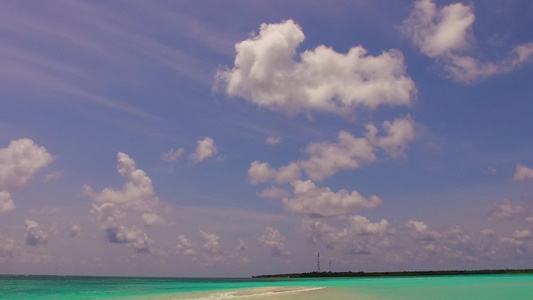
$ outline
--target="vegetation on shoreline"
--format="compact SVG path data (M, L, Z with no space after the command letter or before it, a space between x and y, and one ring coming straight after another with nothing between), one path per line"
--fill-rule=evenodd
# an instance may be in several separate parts
M254 278L306 278L329 277L402 277L425 276L439 276L462 275L473 275L496 274L533 274L533 269L500 269L494 270L487 269L483 270L453 270L431 271L411 271L389 272L321 272L298 273L284 274L279 274L265 275L251 276Z

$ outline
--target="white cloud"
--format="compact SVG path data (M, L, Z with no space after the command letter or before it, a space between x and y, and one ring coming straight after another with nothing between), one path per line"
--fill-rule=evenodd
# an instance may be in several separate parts
M382 137L376 137L377 133L377 130L373 124L367 125L367 138L369 138L371 142L376 144L378 147L382 148L393 157L400 157L404 156L407 145L415 139L415 121L409 116L400 118L396 118L393 122L385 121L382 126L387 134Z
M220 251L219 242L220 238L218 235L214 234L210 234L200 230L200 234L204 242L203 247L205 249L210 253L219 253Z
M487 173L491 175L494 175L498 173L498 169L494 167L488 167L487 169Z
M301 173L300 168L297 163L292 162L285 166L281 167L277 170L269 165L271 164L261 162L256 160L250 164L250 167L248 171L248 175L251 183L254 184L266 182L273 179L278 183L287 183L296 180L301 177Z
M281 235L279 231L269 226L267 226L264 231L263 235L257 239L260 244L271 248L271 256L277 258L281 258L289 254L285 249L285 237Z
M522 230L518 230L513 233L513 238L519 240L524 240L531 239L532 237L531 231L529 229L526 229Z
M346 131L341 131L338 136L338 143L330 143L326 142L320 143L312 143L306 147L305 152L310 156L308 160L303 160L299 163L310 179L320 181L342 170L359 168L364 163L372 162L376 159L371 142L366 138L356 138Z
M185 235L179 235L178 238L178 243L175 247L179 254L187 256L195 257L196 256L196 252L193 248L193 244L189 241Z
M431 230L424 222L420 221L416 221L411 219L406 224L407 228L411 230L412 237L417 240L419 240L430 241L439 239L442 235L439 232Z
M56 170L57 171L53 171L45 175L44 179L44 183L45 182L57 181L60 177L61 179L62 174L61 172Z
M150 254L150 247L153 242L143 231L133 226L129 228L123 226L114 227L106 228L106 240L111 243L122 243L127 244L133 248L136 253L143 254Z
M117 156L117 170L121 176L127 180L122 189L106 188L99 192L95 192L90 186L86 185L83 187L84 193L92 199L93 203L91 212L96 215L101 228L105 230L107 241L113 243L125 243L130 245L138 253L150 253L149 246L153 243L140 228L135 225L142 224L149 226L161 225L165 223L160 213L162 203L155 194L151 180L143 170L137 168L133 159L126 154L119 152Z
M366 217L355 215L350 218L350 227L349 231L355 233L359 235L384 235L390 232L388 220L383 219L380 221L375 223L371 223Z
M300 167L298 163L292 162L286 166L280 167L276 172L274 176L274 180L278 183L286 183L291 182L299 178L300 178L301 174Z
M177 161L183 154L185 152L184 149L180 148L176 150L173 149L173 148L166 152L161 154L161 158L165 161L171 163L173 163Z
M305 215L312 217L321 217L344 216L348 215L357 210L365 208L374 208L382 205L382 200L377 196L373 195L367 198L355 191L350 192L343 189L337 192L333 192L328 187L318 188L312 181L303 181L299 180L292 183L293 188L294 198L285 197L282 200L287 210L294 213Z
M289 191L275 187L270 187L270 188L263 190L259 195L260 198L267 198L274 199L278 198L289 197L291 193Z
M39 170L47 166L53 161L53 157L44 147L36 145L31 139L26 138L22 139L11 141L7 148L0 148L0 187L9 191L15 190L27 184Z
M165 223L164 219L159 215L155 213L144 213L142 216L144 223L147 226L164 225Z
M388 221L384 219L378 222L372 223L365 217L356 215L349 218L349 225L345 228L339 228L332 226L320 221L304 220L302 223L302 231L309 237L311 242L315 244L322 242L329 248L338 249L343 248L347 254L369 254L375 252L380 248L386 248L390 246L390 241L386 240L374 239L371 237L381 236L385 236L395 231L389 227Z
M262 162L256 160L250 164L250 167L248 171L248 175L251 183L255 184L269 181L274 175L276 171L268 163Z
M276 145L281 143L282 139L280 137L270 136L268 138L267 136L266 142L271 145Z
M249 258L245 256L241 256L248 248L245 242L241 239L239 239L237 244L234 248L232 252L227 256L234 259L238 259L239 262L245 264L249 262Z
M353 47L345 54L338 53L322 44L313 50L306 50L295 59L297 47L305 38L303 31L294 21L289 20L276 24L261 24L259 35L235 44L237 53L233 69L217 72L217 80L225 84L225 91L230 96L237 96L263 107L271 109L290 112L307 111L318 111L331 112L343 115L350 113L357 107L375 108L381 105L410 105L415 97L416 89L414 82L406 75L403 55L399 50L393 49L383 52L377 56L370 56L362 46Z
M146 225L153 225L156 216L160 208L161 203L158 197L155 195L151 179L146 174L143 170L137 169L134 161L126 154L119 152L117 156L118 160L117 169L120 175L126 179L127 181L121 190L110 188L106 188L99 193L95 192L87 185L84 186L84 191L93 201L93 212L98 214L100 219L109 221L113 219L113 224L101 224L105 226L112 225L118 225L119 212L112 212L109 210L129 210L144 213L143 218ZM105 217L100 214L107 214Z
M303 220L302 225L302 230L309 238L312 243L316 244L322 242L327 246L335 249L346 243L348 238L348 231L346 228L340 229L329 225L323 222L319 221Z
M494 235L496 234L494 230L490 229L484 229L479 232L484 236L489 236Z
M427 56L436 59L444 64L444 68L448 71L454 80L464 83L471 83L493 75L510 72L531 60L533 56L533 43L528 43L516 46L512 49L506 58L497 62L482 62L472 57L460 53L472 47L475 41L472 30L472 26L475 20L474 10L473 6L469 6L462 3L454 3L438 9L433 0L420 0L415 3L414 8L409 18L404 21L401 28L403 33Z
M213 263L225 261L226 259L221 249L219 244L220 236L211 233L207 233L201 230L200 233L203 243L202 247L205 249L207 255L208 263Z
M9 143L8 147L4 148L0 148L0 214L4 213L8 213L12 211L16 208L10 192L15 191L29 183L37 172L48 165L53 161L53 157L44 147L36 145L31 139L25 138L24 139L14 140Z
M11 197L11 194L6 191L0 191L0 213L8 213L13 211L14 209L15 211L15 205Z
M467 83L471 83L494 75L512 72L515 69L526 63L531 62L533 57L533 42L515 47L503 61L492 62L481 62L473 57L449 54L446 59L445 69L450 72L453 78L457 81Z
M527 215L527 210L523 205L512 203L509 199L505 199L502 203L496 204L494 206L488 217L490 221L491 220L497 220L514 219L518 217L523 217Z
M533 169L523 165L517 164L515 172L513 176L513 180L518 181L520 181L533 180Z
M473 39L472 31L471 27L475 19L473 11L473 7L459 3L451 4L439 10L436 5L432 0L421 0L416 2L410 17L402 24L402 30L423 53L430 57L438 57L448 53L453 50L463 50L469 47Z
M488 258L494 254L496 238L495 233L489 230L484 230L478 238L474 239L468 234L463 231L459 226L453 226L446 230L440 232L433 230L423 222L419 221L410 220L406 225L411 236L417 242L415 247L406 245L412 254L412 258L417 262L432 261L442 263L446 261L460 263L469 263L478 261L483 258Z
M217 154L217 148L213 139L209 137L205 137L204 139L197 141L197 144L196 151L189 156L191 160L195 162L199 162L204 160Z
M408 144L415 139L415 123L410 116L395 118L393 122L387 121L383 122L382 127L386 134L378 137L378 128L371 123L366 126L367 131L366 136L357 138L345 131L340 132L336 143L329 142L311 143L303 150L308 154L309 158L290 163L286 166L276 169L265 162L256 161L252 162L248 171L250 182L254 184L266 182L273 179L278 183L287 183L299 179L302 169L311 180L320 181L337 173L342 170L360 168L363 164L372 162L377 159L375 152L376 148L382 148L392 157L403 157Z
M25 241L26 245L32 246L41 245L46 245L48 242L48 233L39 228L39 224L36 222L32 220L25 220L26 232L26 236Z
M501 236L500 241L501 243L505 245L511 246L517 248L523 247L524 243L525 242L514 238L502 237Z
M70 227L69 232L69 237L73 238L79 235L81 231L81 227L79 225L75 224L74 224Z

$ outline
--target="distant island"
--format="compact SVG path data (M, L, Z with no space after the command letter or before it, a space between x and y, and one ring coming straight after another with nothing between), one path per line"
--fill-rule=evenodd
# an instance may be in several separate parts
M264 275L252 276L252 278L308 278L331 277L402 277L425 276L439 276L462 275L506 274L533 274L533 269L501 269L493 270L487 269L485 270L452 270L430 271L410 271L388 272L333 272L318 272L300 273L282 274Z

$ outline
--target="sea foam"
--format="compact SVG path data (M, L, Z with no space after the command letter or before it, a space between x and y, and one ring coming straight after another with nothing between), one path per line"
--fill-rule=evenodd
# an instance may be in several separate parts
M276 296L280 296L290 294L294 294L306 292L323 289L325 287L260 287L262 288L243 289L228 291L205 294L203 293L200 295L189 295L185 298L173 298L173 300L214 300L237 299L252 299L266 297L270 298Z

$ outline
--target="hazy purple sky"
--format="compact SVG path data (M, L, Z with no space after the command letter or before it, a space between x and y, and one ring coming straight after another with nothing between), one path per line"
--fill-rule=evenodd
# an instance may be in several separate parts
M479 0L460 2L434 0L278 1L130 1L1 1L0 14L0 273L168 276L245 276L267 273L315 271L317 251L321 253L323 271L331 258L334 271L360 271L509 268L533 268L533 3L528 0Z

